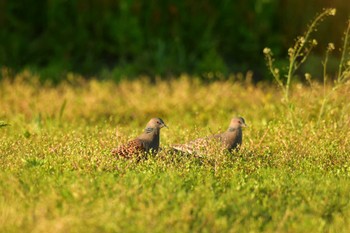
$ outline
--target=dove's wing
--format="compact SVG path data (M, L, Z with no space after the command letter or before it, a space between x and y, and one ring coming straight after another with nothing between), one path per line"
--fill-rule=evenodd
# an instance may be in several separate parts
M211 136L210 137L200 138L196 139L185 144L181 144L172 146L172 148L178 151L179 151L191 154L198 153L199 153L205 149L205 147L207 147L210 141L211 140L215 137Z
M136 155L145 152L145 148L141 139L136 138L136 139L130 141L125 144L113 149L111 153L114 155L118 155L126 158L130 158L134 155Z

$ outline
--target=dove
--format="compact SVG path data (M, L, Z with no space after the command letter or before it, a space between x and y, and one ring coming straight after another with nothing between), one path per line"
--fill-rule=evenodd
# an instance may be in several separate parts
M131 158L138 155L143 154L152 153L150 154L155 154L159 151L160 132L160 128L167 127L163 120L159 118L152 118L147 124L145 129L143 133L136 138L129 141L125 144L113 149L111 152L114 155L118 155L125 158Z
M199 154L203 153L208 146L212 143L218 142L221 149L231 152L235 150L239 150L240 146L242 142L242 128L247 126L243 117L234 117L231 121L228 128L225 132L193 140L185 144L173 145L172 148L173 150L190 154Z

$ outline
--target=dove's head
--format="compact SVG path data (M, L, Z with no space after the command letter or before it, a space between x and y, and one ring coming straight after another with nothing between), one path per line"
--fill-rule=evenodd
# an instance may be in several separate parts
M243 127L247 127L247 126L243 117L234 117L236 118L232 118L231 123L230 121L229 129L234 130L234 129L238 129Z
M146 128L160 129L164 127L167 127L163 120L160 118L152 118L147 124Z

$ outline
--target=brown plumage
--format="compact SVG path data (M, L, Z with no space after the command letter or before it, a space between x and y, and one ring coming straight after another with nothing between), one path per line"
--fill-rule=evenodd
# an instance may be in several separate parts
M118 155L122 157L129 158L139 155L143 153L150 153L155 154L158 152L159 148L160 133L160 129L166 126L162 119L158 118L152 118L147 124L145 129L143 133L136 138L112 150L111 153L114 155Z
M176 151L184 152L190 154L200 154L205 153L206 150L211 143L219 142L220 149L231 151L238 150L242 142L242 127L246 127L244 118L240 117L236 117L231 120L229 127L225 132L210 136L203 138L199 138L189 142L185 144L175 145L171 147Z

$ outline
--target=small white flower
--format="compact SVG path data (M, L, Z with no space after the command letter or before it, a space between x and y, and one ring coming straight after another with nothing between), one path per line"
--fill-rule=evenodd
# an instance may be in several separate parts
M328 45L327 50L331 51L335 49L335 47L333 43L328 43Z
M310 81L311 79L311 74L307 73L305 73L305 76L306 80Z
M288 51L288 55L291 57L294 53L294 49L293 48L289 48Z
M328 14L332 16L334 16L336 13L336 8L332 8L328 10Z
M266 48L263 49L263 53L267 55L270 54L271 54L271 49L266 47Z

